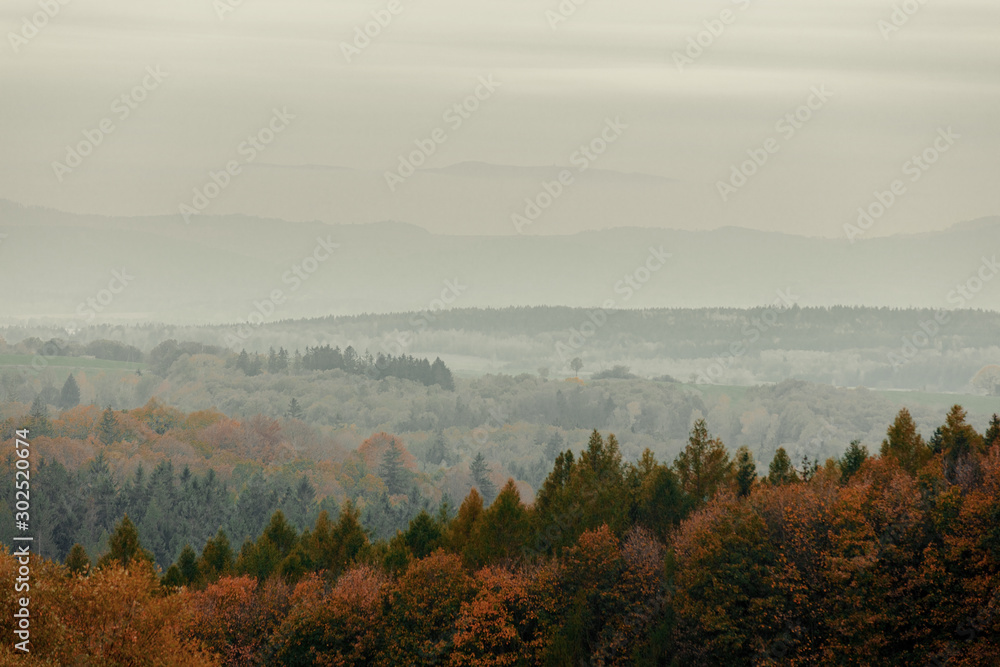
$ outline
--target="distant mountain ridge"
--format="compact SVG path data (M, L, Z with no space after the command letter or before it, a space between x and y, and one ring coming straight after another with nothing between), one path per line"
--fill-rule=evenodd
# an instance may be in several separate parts
M243 322L279 289L284 299L267 313L268 320L372 312L426 311L442 307L490 307L548 305L629 308L662 307L752 307L772 304L782 290L803 306L965 307L1000 311L1000 280L985 280L969 298L956 298L956 287L988 272L998 244L999 217L963 222L941 232L860 240L814 238L730 227L701 232L629 226L562 236L442 236L404 222L335 225L241 216L197 216L189 226L178 216L119 218L79 215L0 202L0 284L4 285L2 320L10 322L33 318L78 319L79 305L107 288L113 270L128 269L136 278L97 314L96 321ZM337 245L336 251L323 250L323 243Z

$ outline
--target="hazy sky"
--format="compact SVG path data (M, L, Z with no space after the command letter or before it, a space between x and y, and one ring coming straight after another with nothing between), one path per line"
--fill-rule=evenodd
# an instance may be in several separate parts
M694 229L733 225L835 237L898 178L904 187L870 235L924 231L999 212L1000 6L995 0L907 0L913 15L898 14L889 0L756 0L742 1L586 0L565 18L557 0L242 0L173 0L153 3L100 0L6 0L0 8L4 42L0 47L0 198L72 211L130 215L174 213L232 159L240 170L205 210L351 223L393 218L452 234L516 234L510 218L545 189L533 171L423 172L390 191L384 174L440 127L444 139L423 166L437 169L469 161L523 167L564 166L574 179L552 206L566 214L528 233L556 233L633 224ZM591 187L583 180L577 150L602 134L615 139L588 167L661 179L605 175ZM766 163L724 201L718 187L738 165L771 145ZM376 12L392 18L364 49L346 56L343 48ZM85 141L85 130L101 142L76 168L57 174L52 162L67 163L66 146ZM807 102L815 90L828 91L793 135L778 121ZM445 112L478 89L482 99L466 119ZM36 34L24 24L48 2L59 9ZM242 143L270 125L281 130L261 152ZM676 58L700 34L704 47L680 67ZM927 148L936 161L925 170L905 164ZM98 130L104 118L115 128L109 135ZM626 128L607 134L608 119ZM498 88L479 87L492 77Z

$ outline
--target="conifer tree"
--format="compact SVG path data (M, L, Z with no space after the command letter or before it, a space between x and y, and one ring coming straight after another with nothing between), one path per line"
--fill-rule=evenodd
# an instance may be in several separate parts
M737 451L735 479L736 479L738 495L742 497L748 496L757 480L756 463L749 449L744 446Z
M80 404L80 390L72 372L68 377L61 390L60 395L60 408L65 409L70 409Z
M474 483L481 493L486 504L491 503L496 494L496 488L489 476L489 470L483 454L479 451L470 466L470 472L473 478Z
M117 525L115 531L109 539L109 552L99 560L98 567L105 567L109 565L116 564L128 569L138 563L144 563L152 565L154 561L153 556L143 548L140 542L137 529L126 514Z
M790 458L783 447L779 447L776 451L773 459L769 466L768 480L771 485L778 486L794 482L798 479Z

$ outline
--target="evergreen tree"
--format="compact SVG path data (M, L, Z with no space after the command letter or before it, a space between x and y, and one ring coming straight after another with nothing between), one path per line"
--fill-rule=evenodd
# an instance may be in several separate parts
M250 365L250 358L244 347L241 351L236 361L235 366L238 370L242 370L245 374L248 370Z
M783 447L779 447L776 451L773 459L769 466L768 480L771 485L778 486L794 482L798 480L796 473L789 456Z
M29 413L29 417L27 427L31 436L49 436L53 433L49 418L47 405L43 397L39 394L33 401Z
M303 420L304 414L296 398L294 396L290 401L286 416L293 419Z
M994 414L984 437L984 443L986 447L991 447L1000 444L1000 415Z
M698 419L694 425L689 438L689 443L676 459L674 466L685 492L697 503L705 502L719 489L726 484L732 472L732 465L724 444L716 438L711 438L704 419Z
M432 465L440 465L446 461L447 455L447 444L443 432L438 431L428 450L426 457L427 462Z
M496 494L496 488L489 476L489 470L483 454L479 451L470 466L470 471L475 485L479 490L483 497L484 501L487 505L491 503Z
M962 459L974 453L980 453L984 450L982 437L966 421L967 412L960 406L956 404L950 411L946 419L946 423L941 429L941 448L945 456L945 461L950 471L954 469L956 463Z
M527 542L530 529L527 510L521 502L520 495L513 480L508 480L494 502L483 512L482 520L477 522L463 553L463 557L467 564L477 568L486 565L510 560L522 556L522 549Z
M562 450L565 441L560 431L556 430L551 435L546 444L545 454L546 458L554 460L556 457Z
M250 360L245 372L248 377L254 377L261 374L262 370L262 361L260 355L254 354Z
M453 377L451 372L440 358L436 358L434 362L431 366L431 380L433 384L437 384L447 391L453 391L455 387Z
M406 470L402 461L402 455L397 446L394 438L392 438L389 443L383 455L379 471L380 476L386 484L387 490L390 495L398 495L406 492L406 483L407 479Z
M423 509L410 523L408 530L403 535L403 540L415 558L420 559L425 557L435 550L440 544L442 537L442 531L440 525Z
M230 573L234 565L233 553L226 533L220 528L214 538L209 539L206 543L199 560L199 567L205 579L212 580Z
M126 514L117 525L115 531L109 539L109 552L98 561L98 567L106 567L113 564L117 564L127 569L138 563L145 563L152 566L154 560L152 555L141 546L137 529Z
M898 414L894 422L887 431L887 437L882 444L880 454L882 458L894 460L902 468L912 475L930 458L931 452L923 440L922 436L916 431L916 427L908 410L904 407Z
M752 454L745 446L739 449L737 453L735 477L737 485L737 491L739 496L743 497L748 496L757 480L756 463Z
M64 563L72 574L85 576L89 574L91 566L91 560L84 547L80 544L76 542L71 549Z
M118 424L110 404L103 413L100 421L98 425L98 432L101 442L109 446L118 440Z
M841 484L846 484L861 468L865 461L870 457L867 448L861 444L859 440L853 440L850 445L840 460L841 480Z
M182 585L189 586L197 586L201 581L202 575L198 565L198 560L194 550L189 544L185 544L176 564L181 578Z
M63 409L70 409L80 404L80 390L72 372L68 377L61 390L60 395L60 403L59 407Z

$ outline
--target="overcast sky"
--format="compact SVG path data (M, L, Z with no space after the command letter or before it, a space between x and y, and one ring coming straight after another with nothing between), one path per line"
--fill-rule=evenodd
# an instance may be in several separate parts
M436 169L469 161L521 167L561 166L580 176L571 159L579 146L599 137L608 118L628 126L592 165L601 170L663 177L620 186L600 184L610 207L531 231L550 234L633 224L698 229L732 225L834 238L898 178L905 188L870 235L928 231L999 212L1000 6L995 0L929 0L891 32L894 3L887 0L766 0L698 2L691 0L588 0L565 18L555 0L399 0L401 10L365 49L346 57L343 48L388 0L245 0L232 11L219 12L228 0L117 1L71 0L32 37L23 20L40 12L38 1L6 0L0 7L4 41L0 48L0 198L72 211L123 215L172 214L231 159L241 162L241 171L206 210L355 223L391 217L445 233L517 233L507 220L544 187L527 187L515 170L511 181L418 176L393 192L384 175L438 127L446 138L424 165ZM746 183L723 198L718 183L770 139L777 149ZM79 166L57 175L52 162L66 162L66 145L77 145L107 117L115 127ZM295 116L250 166L239 145L271 123L274 108ZM476 91L481 76L500 84L457 129L445 121L445 111ZM791 137L776 123L808 100L815 88L831 93ZM953 138L918 179L906 161L930 148L948 127ZM721 34L702 33L703 51L680 66L676 59L707 25ZM147 89L125 119L118 99L146 80ZM569 209L587 197L581 182L555 205ZM632 215L636 201L657 215ZM161 81L149 77L147 67L167 74Z

